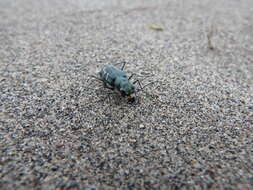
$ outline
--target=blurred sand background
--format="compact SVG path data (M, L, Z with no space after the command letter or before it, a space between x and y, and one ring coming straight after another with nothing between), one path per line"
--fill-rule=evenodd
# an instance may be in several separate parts
M253 0L219 0L172 1L96 0L45 0L41 1L29 0L16 1L12 0L0 0L0 190L25 189L42 190L67 189L107 190L130 189L222 189L227 190L240 189L244 190L253 188ZM143 84L153 81L158 81L139 94L137 104L128 104L124 99L104 88L99 81L89 79L88 75L95 74L102 66L126 61L126 73L138 73L137 78L147 75L152 75Z

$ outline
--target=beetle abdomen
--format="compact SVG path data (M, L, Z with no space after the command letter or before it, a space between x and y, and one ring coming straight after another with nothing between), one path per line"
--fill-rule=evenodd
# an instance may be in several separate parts
M125 72L122 71L112 66L105 66L99 73L100 77L104 82L108 83L113 86L114 86L114 81L115 81L117 77L121 77L126 78L126 76Z

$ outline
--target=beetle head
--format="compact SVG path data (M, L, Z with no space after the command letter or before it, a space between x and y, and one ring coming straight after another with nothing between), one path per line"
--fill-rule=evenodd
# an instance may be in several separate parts
M121 85L120 92L122 96L129 96L133 94L134 92L135 94L135 89L133 85L127 81L125 82Z

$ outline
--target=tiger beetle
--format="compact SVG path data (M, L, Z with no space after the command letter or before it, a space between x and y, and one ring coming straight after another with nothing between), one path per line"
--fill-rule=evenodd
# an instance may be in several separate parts
M123 62L122 68L120 69L110 65L104 66L100 72L98 73L99 75L99 77L98 77L91 75L91 77L95 78L103 82L105 88L107 88L111 90L115 90L115 89L120 93L122 97L127 97L128 101L132 103L135 101L135 97L137 93L138 92L144 89L145 87L154 82L149 83L146 85L142 87L142 86L139 80L135 80L132 84L130 81L130 79L135 75L133 74L127 78L127 76L126 72L123 71L125 66L126 62ZM134 84L138 83L140 88L141 89L136 90Z

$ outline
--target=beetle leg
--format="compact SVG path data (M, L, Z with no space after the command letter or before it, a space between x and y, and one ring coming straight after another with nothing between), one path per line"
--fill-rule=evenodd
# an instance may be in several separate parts
M128 79L129 80L136 74L132 74Z
M89 76L98 80L104 82L103 80L93 75L89 75Z
M107 85L105 81L93 75L90 75L90 77L92 77L98 80L103 82L105 88L112 90L114 90L114 88Z
M138 92L142 90L151 84L156 83L154 82L158 82L159 81L155 81L151 82L145 85L140 89L136 92Z
M137 80L133 82L133 84L138 83L140 87L141 90L142 88L142 86L139 80Z
M124 61L121 69L123 72L123 70L125 66L126 62Z
M125 61L121 61L123 62L116 63L115 66L121 64L123 64L121 68L122 72L124 68L126 63Z
M109 86L104 82L104 87L111 90L114 90L114 88Z

